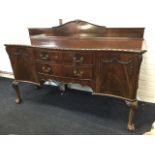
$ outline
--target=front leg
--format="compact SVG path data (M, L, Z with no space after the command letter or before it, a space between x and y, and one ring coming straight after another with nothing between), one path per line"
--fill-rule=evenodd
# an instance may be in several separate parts
M15 100L17 104L20 104L22 100L21 97L20 93L19 86L18 87L19 82L15 80L14 82L13 80L12 86L15 90L16 94L16 100Z
M128 121L128 130L133 131L135 130L135 127L133 121L134 116L135 112L135 110L136 110L138 105L138 101L128 101L128 105L130 106L129 116Z
M40 85L36 85L36 89L39 89L37 90L41 89L45 82L46 81L41 80L43 81L40 81Z
M41 89L41 84L40 86L38 85L34 86L37 88L35 89L39 89L37 90Z
M66 88L66 84L62 83L60 83L59 86L59 88L62 96L64 93Z

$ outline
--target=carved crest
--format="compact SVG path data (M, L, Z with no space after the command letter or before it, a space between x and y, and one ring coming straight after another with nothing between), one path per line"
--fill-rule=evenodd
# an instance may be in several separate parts
M54 35L58 36L62 35L60 36L67 36L88 37L103 37L105 33L106 29L106 27L104 26L99 26L85 21L79 20L75 20L70 22L69 22L56 27L52 27L54 34Z

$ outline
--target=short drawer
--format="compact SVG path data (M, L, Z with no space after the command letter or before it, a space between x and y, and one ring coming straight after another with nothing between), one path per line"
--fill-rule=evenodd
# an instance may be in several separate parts
M59 76L63 76L63 74L62 65L58 64L54 64L50 63L52 64L44 63L37 63L36 66L37 72L38 72L51 75Z
M35 55L37 60L47 61L51 61L51 63L55 63L68 64L80 65L85 64L93 64L93 54L91 53L86 53L70 51L62 51L64 52L50 50L40 49L36 51L35 50Z
M69 65L53 64L52 63L50 64L38 63L36 64L37 72L51 75L58 76L67 77L83 79L92 79L93 77L93 67L92 65L88 65L76 67L73 65Z
M69 77L81 79L92 79L93 77L93 66L89 65L83 66L85 65L77 67L68 65L64 65L63 67L62 65L63 71L63 76L65 77Z
M47 61L51 61L53 63L58 63L62 62L62 57L61 52L52 52L54 51L50 52L49 50L40 49L36 51L35 52L35 56L37 60Z
M68 63L76 64L80 65L85 64L93 64L93 54L92 53L88 53L76 52L65 52L63 53L62 54L63 62L67 64Z

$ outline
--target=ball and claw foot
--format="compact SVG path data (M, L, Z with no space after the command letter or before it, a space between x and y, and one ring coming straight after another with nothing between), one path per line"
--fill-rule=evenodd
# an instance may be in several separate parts
M135 129L135 128L134 124L128 124L128 130L130 131L134 131Z
M15 102L18 104L20 104L22 100L21 97L19 88L18 83L20 82L14 81L13 80L12 86L14 89L16 93L16 98Z
M65 84L61 83L60 82L59 88L61 92L61 95L63 95L65 91Z
M20 104L22 101L22 100L18 98L15 100L16 104Z

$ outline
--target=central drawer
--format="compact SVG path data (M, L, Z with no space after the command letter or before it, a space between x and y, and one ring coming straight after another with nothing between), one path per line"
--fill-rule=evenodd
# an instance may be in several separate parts
M36 49L38 50L34 50L34 55L35 53L36 60L39 60L47 62L49 61L54 63L58 63L62 62L62 56L61 52L57 52L51 51L47 49L46 50L44 49Z
M35 56L37 60L48 61L50 61L52 63L74 64L80 65L85 64L93 64L93 56L92 52L87 52L89 53L84 52L72 51L58 51L43 49L39 49L36 51L35 49Z
M76 52L66 52L62 53L62 58L64 59L62 59L64 63L71 63L80 65L81 64L93 64L93 57L92 53L88 53Z
M36 63L36 66L37 72L51 75L61 76L64 74L62 72L62 68L60 64L55 64L41 63Z
M68 65L56 64L40 63L36 63L36 66L37 72L51 75L55 76L59 76L68 78L68 77L72 78L85 79L92 79L93 77L93 66L91 65L86 65L75 67L77 66L72 65Z
M82 79L92 79L93 77L93 67L91 66L81 66L77 67L68 65L64 65L62 66L63 72L63 76L66 77L70 77Z

